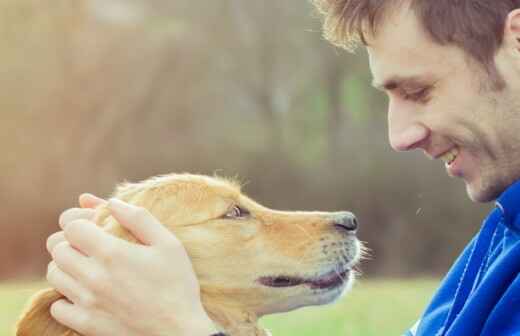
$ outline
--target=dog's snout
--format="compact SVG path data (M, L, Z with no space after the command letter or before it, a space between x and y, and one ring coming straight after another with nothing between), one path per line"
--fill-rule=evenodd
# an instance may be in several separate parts
M354 214L353 214L349 212L344 212L334 217L333 222L334 226L342 230L345 230L349 232L355 232L358 228L358 223L357 219Z

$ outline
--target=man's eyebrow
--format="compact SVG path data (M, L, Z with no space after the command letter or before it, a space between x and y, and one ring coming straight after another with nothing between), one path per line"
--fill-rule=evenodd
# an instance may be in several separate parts
M416 76L406 77L398 76L394 76L387 79L382 82L378 82L375 78L372 82L372 86L379 90L385 91L390 91L394 90L398 88L409 87L418 87L426 85L429 81L429 77L425 78Z

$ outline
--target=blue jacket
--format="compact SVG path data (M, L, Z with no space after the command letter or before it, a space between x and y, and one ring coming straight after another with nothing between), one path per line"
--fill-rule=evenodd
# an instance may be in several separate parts
M403 335L408 336L493 336L520 335L520 182L516 182L499 197L494 208L485 220L479 232L466 247L444 279L422 317L413 329Z

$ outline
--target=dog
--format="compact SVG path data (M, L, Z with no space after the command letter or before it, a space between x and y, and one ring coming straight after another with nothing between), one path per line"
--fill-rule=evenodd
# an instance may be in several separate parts
M119 186L113 196L124 201L147 209L181 240L192 262L200 285L203 306L219 330L233 336L270 335L267 331L258 326L257 320L264 315L291 311L299 307L326 304L336 300L351 287L355 276L354 267L358 262L362 253L362 246L356 236L357 220L351 212L293 212L272 210L257 203L243 194L238 183L230 179L187 174L172 174L149 179L139 183L127 183ZM46 289L36 294L19 320L16 330L16 336L78 336L79 334L57 323L51 316L49 310L52 303L64 297L53 289ZM132 242L139 243L129 232L116 222L107 209L102 206L98 209L97 223L113 235Z

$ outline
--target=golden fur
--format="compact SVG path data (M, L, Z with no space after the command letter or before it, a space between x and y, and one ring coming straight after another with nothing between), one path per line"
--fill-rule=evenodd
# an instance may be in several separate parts
M239 183L220 178L185 174L173 174L154 178L135 184L125 184L117 188L114 196L129 203L146 208L182 241L192 261L200 283L203 305L218 328L234 336L267 335L257 324L258 317L268 314L288 311L302 306L324 304L332 301L339 297L349 285L353 277L349 270L335 288L315 288L308 284L289 286L267 286L258 280L262 278L295 277L303 279L319 279L320 275L350 269L358 260L360 245L354 234L340 231L333 223L343 213L274 211L258 204L241 193ZM49 312L50 304L64 297L52 289L46 289L36 294L17 325L17 336L77 336L78 334L62 326L53 320ZM116 236L137 243L136 239L132 236L110 216L107 209L99 209L97 223ZM251 214L240 218L230 218L225 216L235 205L248 210Z

